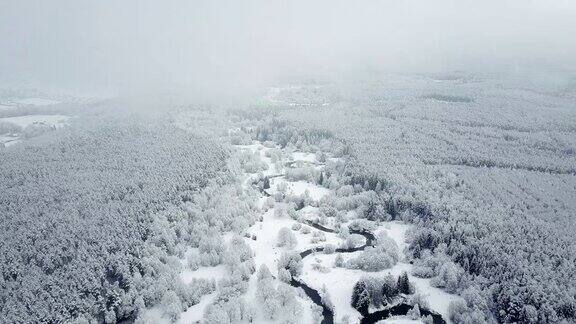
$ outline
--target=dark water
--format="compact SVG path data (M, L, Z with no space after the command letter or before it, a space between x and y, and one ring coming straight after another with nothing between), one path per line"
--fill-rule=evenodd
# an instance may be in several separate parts
M301 288L304 292L314 303L322 308L322 314L323 318L321 324L334 324L334 314L332 310L322 303L322 299L318 291L312 288L302 281L292 278L290 284L294 287ZM405 303L401 303L388 308L364 315L361 320L361 324L372 324L392 316L405 315L414 307ZM370 232L366 230L349 229L351 234L358 234L365 237L366 242L363 246L348 248L338 248L334 251L338 253L349 253L363 250L369 246L373 246L375 241L375 236ZM421 307L420 310L422 316L432 315L434 324L447 324L440 314ZM336 233L335 230L313 222L307 221L308 225L319 230L330 233ZM299 253L302 259L316 252L322 252L324 247L316 247ZM268 197L271 196L264 188L255 183L254 186L264 195ZM268 179L283 176L281 175L268 177Z

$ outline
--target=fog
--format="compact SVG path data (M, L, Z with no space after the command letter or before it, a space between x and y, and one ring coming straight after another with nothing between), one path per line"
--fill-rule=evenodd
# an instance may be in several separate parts
M321 0L266 1L262 0L231 1L93 1L59 0L53 1L1 0L0 5L0 74L4 81L21 80L59 86L99 86L123 89L135 89L164 86L182 86L216 94L219 89L244 89L286 76L320 73L327 74L340 74L373 69L398 72L431 72L461 70L476 72L516 73L535 70L565 73L574 71L576 60L576 2L568 0L547 1L541 0L470 1L454 0L429 1L369 0L365 1Z

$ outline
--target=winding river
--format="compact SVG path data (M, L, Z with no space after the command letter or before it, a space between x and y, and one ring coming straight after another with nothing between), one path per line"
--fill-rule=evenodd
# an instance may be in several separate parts
M307 285L304 281L292 278L290 284L294 287L302 289L307 296L311 299L313 303L321 307L323 317L321 324L334 324L334 314L332 310L323 303L320 293L315 289ZM392 316L406 315L414 306L403 302L377 311L366 314L362 314L361 324L372 324ZM350 253L364 250L367 246L373 246L376 240L374 234L367 230L359 230L350 228L350 233L364 236L366 241L362 246L345 248L337 248L334 252L341 253ZM438 313L420 306L420 312L422 316L431 316L434 324L446 324L445 320ZM332 229L311 221L306 221L307 225L324 232L329 233L336 233L336 230ZM303 259L312 254L323 251L325 247L320 246L305 250L299 253L300 257ZM253 183L253 184L264 196L269 197L271 196L263 186ZM259 180L269 184L269 179L280 177L284 175L273 175Z

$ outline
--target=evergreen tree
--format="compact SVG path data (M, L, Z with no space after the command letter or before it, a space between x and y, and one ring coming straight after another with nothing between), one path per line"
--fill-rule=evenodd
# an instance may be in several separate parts
M370 298L368 290L365 282L361 280L354 285L352 296L351 305L363 315L368 314L368 310L370 302Z
M411 293L410 284L407 272L404 272L403 274L399 276L397 284L397 289L399 293L405 294L409 294Z
M385 277L384 282L382 288L382 293L383 299L382 297L383 304L389 303L398 293L397 289L397 285L396 281L392 275L389 275Z

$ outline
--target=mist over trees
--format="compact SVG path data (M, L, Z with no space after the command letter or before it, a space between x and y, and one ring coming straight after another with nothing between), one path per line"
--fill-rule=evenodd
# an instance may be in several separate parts
M444 319L458 324L485 323L576 323L576 41L576 2L568 0L403 1L291 0L174 0L72 1L3 0L0 4L0 323L147 323L176 322L190 309L207 323L328 321L338 315L343 300L347 311L363 316L404 303L411 308L406 317L427 323L438 321L420 288L455 298L441 304ZM354 274L352 296L329 295L330 285L304 287L306 276L322 275L324 279L341 271ZM273 232L249 233L269 216L280 224ZM302 303L307 291L318 293L320 301Z

